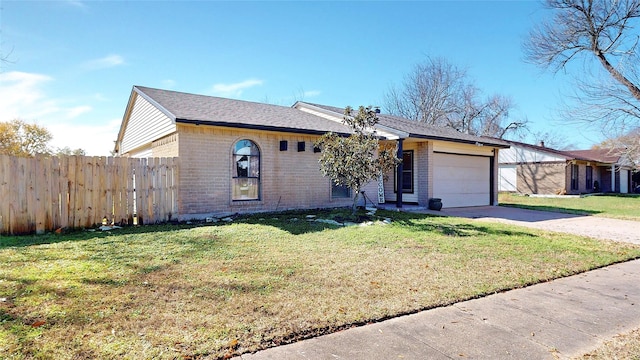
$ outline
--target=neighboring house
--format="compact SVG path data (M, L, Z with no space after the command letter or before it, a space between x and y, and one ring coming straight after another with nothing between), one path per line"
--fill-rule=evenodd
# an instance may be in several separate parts
M333 185L329 178L322 176L318 165L319 151L312 144L328 131L348 136L352 130L342 123L343 109L299 102L292 107L287 107L134 86L129 99L115 146L115 152L120 156L145 157L179 157L179 218L195 218L211 215L242 212L349 206L354 196L346 189ZM371 183L364 187L368 200L374 202L395 202L399 208L404 202L426 206L430 198L441 198L445 207L497 204L497 150L508 148L508 144L499 140L472 136L395 117L380 114L377 132L383 141L392 141L398 145L404 163L381 184Z
M611 155L612 151L605 149L560 151L540 145L532 145L513 141L509 141L511 148L500 152L499 157L499 190L527 194L580 194L598 192L610 192L627 193L631 191L631 173L632 167L619 156Z

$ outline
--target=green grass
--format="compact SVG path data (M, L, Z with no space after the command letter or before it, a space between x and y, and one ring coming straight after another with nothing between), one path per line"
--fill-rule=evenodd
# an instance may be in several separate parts
M461 219L378 211L382 215L394 219L391 225L376 224L365 227L341 227L305 220L305 213L264 214L240 218L229 224L134 227L108 233L82 232L63 235L0 237L0 357L11 359L129 358L133 359L210 357L217 358L252 351L334 331L544 281L639 257L640 247L629 244L606 242L497 224L471 222ZM347 212L314 211L320 218L347 217Z
M549 211L583 215L589 215L621 219L640 221L640 196L636 195L602 195L582 197L536 197L517 195L502 192L499 196L499 201L500 205L517 207L536 210Z

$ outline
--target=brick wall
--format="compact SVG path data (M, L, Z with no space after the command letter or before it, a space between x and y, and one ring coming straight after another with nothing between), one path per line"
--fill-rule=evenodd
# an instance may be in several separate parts
M428 185L432 183L433 171L428 171L430 163L430 154L432 154L432 145L430 153L429 148L431 143L423 142L417 143L416 156L417 164L416 168L417 174L417 185L414 191L417 191L418 203L421 206L428 206L428 202L430 191Z
M313 152L313 143L319 136L203 126L179 125L180 189L181 208L180 213L182 218L253 211L270 211L291 209L345 206L351 206L352 199L332 199L330 179L321 175L318 162L319 154ZM242 201L231 201L231 192L232 148L236 141L246 139L253 141L260 148L260 170L261 192L260 200ZM279 145L282 140L288 141L288 151L280 151ZM305 142L305 151L298 151L298 142Z
M161 139L157 140L152 143L152 157L176 157L179 155L178 152L179 147L178 144L178 140L179 134L172 134Z
M559 191L565 189L570 188L570 173L568 168L565 163L526 163L517 165L517 172L518 176L517 183L517 192L527 194L555 194Z

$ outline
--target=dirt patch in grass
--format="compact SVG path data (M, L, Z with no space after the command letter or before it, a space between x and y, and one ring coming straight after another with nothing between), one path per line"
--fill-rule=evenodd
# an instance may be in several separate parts
M459 219L393 212L378 212L383 217L394 218L390 226L379 223L364 227L344 227L306 220L305 213L264 214L236 219L235 223L184 227L145 227L108 234L73 234L56 237L5 238L0 241L0 280L0 352L18 358L168 358L205 356L215 358L252 351L346 328L576 273L640 256L640 248L629 244L605 242L497 224L478 224ZM333 213L312 212L321 218L341 215ZM22 238L28 246L19 245Z
M574 358L577 360L601 360L624 359L640 359L640 328L627 333L618 335L611 339L605 342L597 349L580 357Z

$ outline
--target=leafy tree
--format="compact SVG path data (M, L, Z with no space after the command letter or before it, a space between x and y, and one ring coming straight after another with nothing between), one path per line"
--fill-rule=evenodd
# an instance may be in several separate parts
M330 132L323 135L314 145L322 149L319 161L320 169L324 176L329 176L336 185L347 186L355 193L352 209L355 215L357 201L363 186L370 182L375 180L382 174L386 174L393 169L401 160L396 157L396 148L379 142L374 126L379 122L376 111L369 107L360 106L356 113L351 107L345 107L343 122L352 128L353 132L350 136L346 137Z
M84 149L79 148L75 149L71 149L71 148L67 146L62 148L58 148L55 154L59 156L64 155L78 155L82 156L86 155L86 153Z
M0 122L0 154L29 157L38 154L50 154L49 142L51 141L52 137L51 133L45 128L36 124L30 124L18 119L7 122Z
M526 120L512 121L506 125L503 124L510 119L510 112L514 107L512 100L508 97L497 95L483 98L481 91L470 81L465 70L458 67L441 58L428 58L425 62L415 65L410 73L406 75L401 87L391 86L385 95L385 108L389 113L409 119L433 125L449 127L464 133L482 136L490 136L502 138L509 133L517 131L526 127Z
M524 45L526 59L535 64L555 71L575 71L576 75L575 93L572 97L579 105L570 107L562 114L565 119L587 122L597 125L606 132L615 132L619 135L640 125L640 58L638 50L639 37L634 25L638 25L640 18L640 0L546 0L546 5L554 14L532 30ZM570 64L581 65L580 69Z

